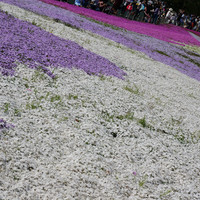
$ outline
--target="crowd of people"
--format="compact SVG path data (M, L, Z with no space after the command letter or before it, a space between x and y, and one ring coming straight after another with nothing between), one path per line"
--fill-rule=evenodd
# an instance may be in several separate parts
M200 17L198 16L192 15L194 14L189 15L185 14L184 10L182 10L180 9L178 13L173 11L173 10L171 7L166 14L165 19L167 20L164 22L169 23L186 28L193 30L198 31L200 32Z
M84 7L110 14L112 14L127 18L133 20L143 21L156 24L160 23L160 20L162 20L164 16L166 7L164 2L158 1L150 1L130 0L75 0L75 5Z
M119 16L132 20L134 20L156 24L166 23L184 27L190 29L197 31L200 31L200 17L198 16L185 14L185 11L180 9L177 13L172 8L168 8L166 3L164 1L160 0L74 0L74 5L79 6L102 12ZM69 1L71 0L67 0L65 1Z

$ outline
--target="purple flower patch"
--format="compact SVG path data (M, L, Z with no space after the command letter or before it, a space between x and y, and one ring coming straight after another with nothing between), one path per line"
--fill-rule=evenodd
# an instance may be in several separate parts
M24 0L23 2L15 0L0 0L20 7L37 13L41 15L45 15L54 19L59 20L75 28L79 28L87 30L100 35L116 42L124 45L134 50L140 51L146 54L151 58L170 66L191 77L195 79L200 81L200 55L191 51L184 49L180 46L176 46L167 42L162 40L162 38L158 39L144 35L135 33L124 29L120 29L116 27L111 27L105 26L98 22L91 19L87 19L69 11L64 9L47 4L37 0ZM181 39L181 41L186 43L191 42L197 44L199 42L183 29L180 29L180 27L175 28L172 26L158 26L149 24L139 23L138 21L137 26L138 31L140 25L140 30L144 30L149 33L154 33L163 38L163 34L171 40ZM83 10L83 8L76 7L62 2L51 0L45 1L67 9L74 9L73 12L78 12ZM106 20L110 20L112 23L113 16L108 15L87 9L84 9L87 13L93 14L93 18L98 16L102 18L106 16ZM135 23L128 20L126 20L126 26L128 22ZM119 23L123 23L120 20ZM119 22L115 20L116 23Z
M4 119L0 118L0 131L4 129L7 129L14 128L14 125L7 123Z
M27 22L20 21L12 16L0 11L0 35L1 33L0 42L0 72L4 75L14 75L15 71L14 69L16 66L15 61L17 61L26 64L30 67L36 69L40 68L45 73L54 79L54 76L51 71L47 68L45 66L83 69L87 74L102 75L115 76L122 79L125 74L122 70L112 63L106 59L91 52L85 49L74 42L67 40L62 39L39 28Z

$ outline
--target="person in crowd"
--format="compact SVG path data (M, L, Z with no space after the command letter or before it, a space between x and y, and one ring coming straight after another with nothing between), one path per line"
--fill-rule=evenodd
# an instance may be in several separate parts
M112 9L114 2L114 0L107 0L106 3L106 5L103 11L104 13L111 14L112 13Z
M171 18L171 23L174 25L176 25L177 21L177 14L174 12L173 11Z
M113 14L117 15L115 14L117 14L117 10L120 9L121 4L123 3L123 0L115 0L114 4L113 5L112 10Z
M150 23L154 22L153 21L154 13L155 9L155 5L153 4L152 4L150 12L150 20L151 18Z
M166 21L166 23L170 23L173 12L173 9L171 8L170 7L165 17Z
M200 17L197 17L197 20L196 31L200 31Z
M82 5L84 8L88 8L88 7L90 3L90 1L88 0L82 0Z
M75 0L75 5L78 6L83 6L81 4L81 0Z
M132 3L129 3L126 8L125 17L128 18L129 18L133 8Z
M137 5L137 0L132 0L132 11L130 12L129 19L133 20L136 12L137 7L136 3Z
M100 11L103 12L107 6L106 1L104 0L99 0L98 4L99 2L99 5L98 6Z
M191 29L191 16L186 16L185 27L189 29Z
M196 25L196 19L194 15L191 15L191 29L195 29L194 28Z
M180 26L184 26L185 16L184 10L183 12L180 20Z
M140 11L141 2L139 1L137 1L135 11L133 18L134 20L138 20Z
M123 4L122 2L121 7L120 12L121 10L120 14L121 16L125 16L126 9L129 3L130 3L129 0L123 0Z
M145 22L151 22L151 18L150 11L153 9L152 4L154 2L150 1L146 4L144 14L145 12Z
M161 22L161 24L165 23L166 7L164 3L164 2L161 2L160 9L159 23L160 24Z
M138 21L143 21L144 19L145 3L145 1L142 1L142 4L141 2L139 12Z
M154 10L152 23L157 24L158 23L158 19L160 15L160 7L158 3L155 5L155 9Z
M179 12L177 16L176 25L179 26L180 26L181 23L182 13L180 9Z
M89 5L89 9L90 8L93 10L99 11L99 6L98 8L99 3L98 5L99 1L100 0L91 0Z

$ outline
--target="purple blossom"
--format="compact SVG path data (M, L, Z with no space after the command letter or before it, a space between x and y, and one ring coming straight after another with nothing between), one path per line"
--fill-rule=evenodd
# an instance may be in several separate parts
M152 36L156 36L152 34L157 34L158 39L144 35L138 34L131 31L127 31L123 29L114 30L113 27L108 27L87 19L69 11L61 8L57 7L35 0L24 0L23 2L15 0L0 0L5 2L10 3L37 13L41 15L45 15L54 19L62 21L71 26L75 28L79 28L87 30L100 35L104 37L108 38L116 42L124 45L134 50L140 51L146 54L150 57L158 61L168 65L193 78L200 80L200 55L196 53L186 50L181 47L173 45L168 42L162 40L163 35L167 40L167 41L172 40L199 45L199 42L190 35L186 30L179 27L169 26L159 26L130 21L125 19L119 18L102 13L87 9L81 8L65 3L52 0L44 0L49 3L55 4L62 7L73 10L73 12L83 12L87 15L96 19L98 17L99 20L112 24L115 23L119 23L114 25L120 26L124 23L125 28L129 26L136 29L141 31L141 33L147 32ZM115 29L118 27L114 27Z
M133 175L137 176L136 175L138 174L134 171L133 170Z
M125 74L122 70L108 60L89 51L80 46L76 43L71 41L62 39L39 28L27 22L20 21L12 16L0 11L0 31L1 35L0 42L0 72L4 75L14 75L14 69L16 66L15 61L17 61L26 64L30 67L36 69L40 69L49 76L53 78L55 75L45 66L58 67L68 68L70 69L75 68L84 70L88 74L115 76L122 79Z
M4 129L7 129L14 128L14 125L7 123L4 119L0 118L0 131Z

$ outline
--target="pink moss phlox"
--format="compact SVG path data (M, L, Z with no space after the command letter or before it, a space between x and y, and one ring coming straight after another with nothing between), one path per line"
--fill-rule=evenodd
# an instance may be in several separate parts
M69 4L65 2L63 2L52 0L40 0L46 3L58 6L76 13L79 14L84 15L93 19L119 27L131 31L147 35L164 41L180 45L179 43L191 45L195 45L200 46L200 42L191 36L186 29L172 25L157 25L128 20L127 19L107 14L89 9L84 8Z

